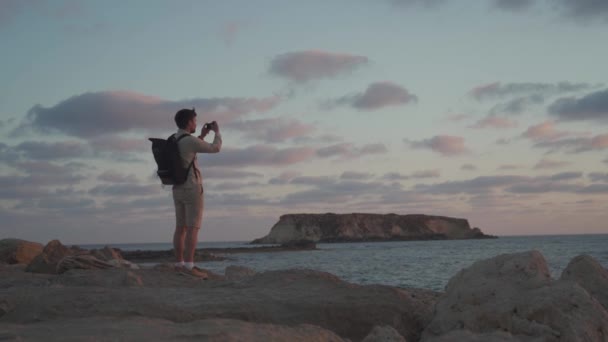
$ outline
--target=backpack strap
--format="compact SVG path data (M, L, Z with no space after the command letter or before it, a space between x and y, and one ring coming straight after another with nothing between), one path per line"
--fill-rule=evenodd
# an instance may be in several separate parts
M189 174L191 168L193 167L195 159L196 159L196 154L195 156L190 163L186 171L186 175ZM180 137L176 139L176 145L182 139L188 136L192 136L190 134L186 133L180 136ZM195 175L198 179L198 175L195 171ZM179 145L177 145L178 147L179 150Z

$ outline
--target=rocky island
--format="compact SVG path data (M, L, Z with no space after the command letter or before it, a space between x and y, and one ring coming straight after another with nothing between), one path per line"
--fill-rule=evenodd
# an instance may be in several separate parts
M479 228L471 228L466 219L418 214L405 215L389 214L372 214L362 213L342 214L326 213L324 214L290 214L282 215L279 220L271 229L269 234L252 242L252 244L282 244L294 241L309 240L315 242L350 242L448 239L467 239L496 238L493 236L484 234Z

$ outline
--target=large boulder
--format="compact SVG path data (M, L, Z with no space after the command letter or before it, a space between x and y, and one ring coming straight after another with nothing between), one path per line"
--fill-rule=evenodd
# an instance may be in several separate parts
M375 326L372 330L361 342L406 342L405 338L399 334L399 332L389 325L385 326Z
M108 262L112 260L123 260L123 258L119 250L111 248L112 247L106 246L104 248L98 249L93 249L89 251L90 254L96 258L100 260Z
M588 255L580 255L572 259L562 273L560 279L574 281L584 288L608 310L608 271L597 261Z
M480 261L461 271L448 282L445 295L438 301L435 310L435 316L424 332L424 341L434 341L440 336L448 334L456 330L467 330L474 335L496 331L505 332L520 340L559 341L605 341L604 332L608 332L608 312L584 289L574 282L552 281L547 265L542 255L536 251L501 255L491 259ZM508 338L505 336L493 336L497 338Z
M65 246L58 240L51 240L44 248L41 254L35 257L26 268L26 272L55 274L57 273L57 266L61 260L67 256L75 254L75 251Z
M11 239L4 239L0 240L0 262L11 264L28 264L43 251L43 245L39 243L18 239Z

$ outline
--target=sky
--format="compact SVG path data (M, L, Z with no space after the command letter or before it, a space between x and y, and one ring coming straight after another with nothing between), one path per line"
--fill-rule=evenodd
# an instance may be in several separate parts
M292 213L383 213L440 215L463 218L489 235L585 234L608 233L608 46L608 2L593 0L315 0L308 1L80 0L0 0L0 238L12 237L41 242L57 239L69 244L170 242L175 224L171 189L160 185L148 137L167 137L176 131L173 115L180 109L196 107L199 124L216 119L222 129L223 145L221 153L198 155L205 187L205 209L200 241L247 241L266 235L282 215Z

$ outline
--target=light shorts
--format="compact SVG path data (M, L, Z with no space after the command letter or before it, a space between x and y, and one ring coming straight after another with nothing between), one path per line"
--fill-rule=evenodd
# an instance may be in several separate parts
M196 187L173 188L173 194L176 222L176 227L200 228L201 227L204 204L204 195L202 186Z

